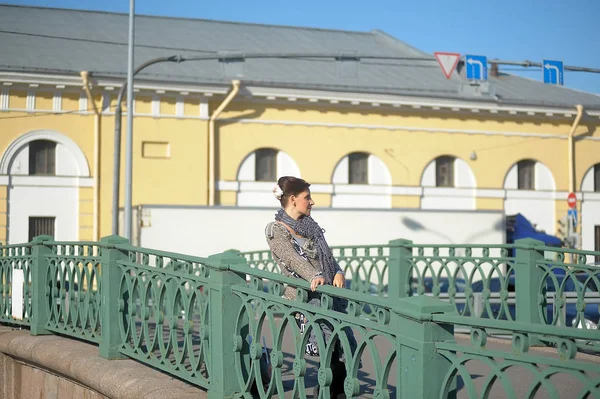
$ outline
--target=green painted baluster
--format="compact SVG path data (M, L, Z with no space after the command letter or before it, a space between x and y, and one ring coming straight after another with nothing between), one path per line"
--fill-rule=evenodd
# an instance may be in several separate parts
M410 287L411 265L410 259L412 258L412 240L396 239L389 241L390 253L388 267L388 291L390 298L402 298L410 296L411 289Z
M435 346L436 342L454 342L454 326L450 324L440 324L428 321L433 313L455 313L454 305L430 296L421 295L398 300L397 309L402 309L414 312L415 318L409 318L398 314L392 311L391 318L393 330L402 335L402 339L396 337L396 345L398 356L398 378L399 384L397 398L440 398L444 388L443 383L451 367L451 361L439 354ZM455 380L449 390L455 389ZM381 315L377 315L381 324Z
M115 248L115 245L122 244L127 244L129 241L123 237L112 235L102 238L100 243L101 249L101 267L100 276L101 284L100 288L101 300L101 339L99 347L100 356L107 359L120 359L127 358L118 350L122 343L122 338L120 333L119 320L122 314L119 308L122 271L116 262L119 260L125 260L129 258L124 251Z
M54 239L50 236L45 235L41 235L33 238L31 274L32 288L32 310L30 320L30 331L32 335L39 335L52 334L46 328L49 317L48 303L52 295L52 287L48 287L48 273L49 265L47 256L52 254L52 249L43 243Z
M543 322L540 316L539 308L541 305L538 301L540 285L545 272L535 264L544 258L543 251L538 247L543 247L544 243L538 240L527 238L524 239L516 240L515 243L520 248L516 248L515 286L516 296L516 321L526 323L533 323L538 324Z
M209 257L209 264L211 268L210 277L210 283L206 288L210 289L208 293L210 321L209 343L210 349L210 388L208 392L208 399L232 398L241 391L239 384L235 362L236 353L234 349L234 341L240 333L236 328L238 316L242 303L240 297L232 293L232 285L246 285L246 275L229 270L229 264L246 264L246 259L230 251L222 254L214 255Z

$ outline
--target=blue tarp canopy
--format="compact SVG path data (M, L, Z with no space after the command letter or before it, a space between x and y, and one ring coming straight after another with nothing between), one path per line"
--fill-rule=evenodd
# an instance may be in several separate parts
M548 246L555 246L562 247L562 241L557 237L536 230L529 220L526 219L521 213L507 218L507 243L514 243L516 240L524 238L532 238L543 242Z

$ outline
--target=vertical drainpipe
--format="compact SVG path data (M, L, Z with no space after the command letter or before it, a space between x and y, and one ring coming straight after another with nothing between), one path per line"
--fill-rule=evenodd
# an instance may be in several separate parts
M238 93L240 86L240 80L232 80L232 90L223 101L211 116L209 119L208 146L208 205L213 207L215 200L215 126L215 121L222 112Z
M582 117L584 109L582 105L577 105L576 108L577 112L576 117L569 133L568 138L568 151L569 173L569 192L575 192L574 157L574 135Z
M99 196L100 174L100 141L101 119L101 114L93 98L89 85L89 71L81 71L80 74L83 81L83 87L87 96L88 102L92 104L95 116L94 121L94 145L93 156L94 160L93 191L93 241L98 241L99 237Z
M575 192L575 183L576 177L575 177L574 154L574 138L575 132L579 124L583 114L584 108L582 105L577 105L576 108L577 112L576 117L574 121L568 136L568 151L569 173L569 192ZM571 259L572 262L575 259ZM575 229L572 230L575 232ZM581 243L578 244L581 246Z

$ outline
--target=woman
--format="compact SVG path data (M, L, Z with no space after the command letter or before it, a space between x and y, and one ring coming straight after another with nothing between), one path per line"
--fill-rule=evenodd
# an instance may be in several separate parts
M340 288L345 287L344 274L334 257L324 237L324 231L310 216L314 202L309 191L310 184L302 179L289 176L280 177L273 194L280 202L282 208L275 214L275 221L268 224L265 233L273 258L280 267L282 274L303 279L310 282L311 291L308 296L308 301L311 305L320 306L320 294L315 292L317 287L325 284ZM343 393L343 386L346 373L344 365L344 355L339 342L337 340L331 364L334 380L331 387L331 397L336 398ZM317 339L313 329L305 351L308 355L318 356ZM333 328L329 322L320 322L319 325L326 343L329 343ZM333 296L333 310L346 313L347 301ZM296 319L301 332L305 332L306 322L305 316L297 312ZM345 329L352 352L356 349L356 341L350 328ZM296 288L287 286L283 296L291 300L296 298ZM318 385L315 393L318 397Z

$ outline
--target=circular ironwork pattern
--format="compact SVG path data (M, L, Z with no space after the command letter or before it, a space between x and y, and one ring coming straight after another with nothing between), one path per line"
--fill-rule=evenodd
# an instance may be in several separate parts
M447 300L454 305L457 312L464 316L514 320L515 316L511 309L509 293L514 291L514 286L509 277L514 268L514 259L508 256L507 248L486 246L478 247L436 247L414 246L413 255L409 260L411 265L407 277L408 295L421 295L428 294L443 300Z
M101 270L100 247L91 245L73 245L56 243L51 245L52 253L47 256L48 263L46 293L48 317L46 329L93 342L99 343L101 339L101 300L100 296L101 284L100 274Z
M463 345L448 343L437 343L437 352L450 361L450 366L444 379L442 397L446 398L453 389L457 376L462 379L464 395L474 398L487 398L491 396L501 396L511 399L545 397L557 398L562 397L560 389L564 386L568 387L568 396L577 398L594 397L600 388L600 380L597 366L593 363L576 361L573 357L576 350L574 342L570 340L559 340L558 357L570 365L563 368L556 357L551 357L546 354L536 354L529 350L530 333L514 333L512 339L512 349L504 353L496 349L482 348L477 340L471 341L471 345ZM514 377L520 375L519 384L515 384ZM474 373L468 367L477 367L478 372ZM486 376L480 381L481 373ZM559 374L561 379L553 379ZM567 392L563 388L562 395ZM522 378L525 373L528 378ZM556 381L561 381L559 386Z
M253 283L244 288L235 285L232 290L241 300L235 331L242 334L234 338L234 346L238 354L236 358L236 370L242 398L252 398L251 390L261 398L268 398L274 395L304 398L310 397L307 385L308 364L305 352L312 331L316 333L319 366L314 369L323 397L328 397L334 374L332 367L337 342L347 361L341 365L346 369L346 377L342 382L342 388L348 398L360 398L360 385L357 377L363 357L369 357L374 366L375 390L381 398L389 397L387 386L392 368L396 361L396 349L380 354L375 342L382 339L389 342L391 348L396 348L395 342L397 338L389 329L390 309L380 307L376 310L381 322L372 321L356 310L365 304L354 301L349 302L355 313L340 313L332 309L333 296L323 294L319 305L305 302L308 298L305 290L298 288L298 292L302 298L291 301L266 292ZM286 363L288 372L293 374L293 385L287 392L283 383L286 375ZM350 341L345 332L345 328L352 328L356 341L356 347L353 354ZM327 323L331 331L331 338L326 342L321 330L323 323ZM302 332L296 320L298 314L305 315L307 322ZM264 375L265 359L270 359L271 375Z
M123 305L119 315L119 327L122 344L120 350L124 354L206 388L210 387L210 377L209 314L209 303L206 288L205 276L209 274L202 263L170 258L159 252L154 253L146 250L138 252L130 250L127 259L117 262L122 271L119 292ZM235 350L241 345L241 338L233 337L232 343Z

